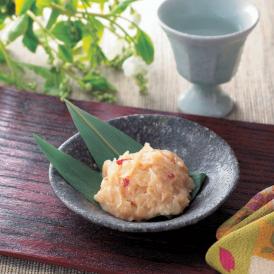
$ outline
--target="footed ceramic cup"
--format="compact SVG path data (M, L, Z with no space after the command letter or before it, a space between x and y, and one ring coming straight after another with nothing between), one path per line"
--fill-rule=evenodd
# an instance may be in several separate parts
M233 102L230 97L223 93L219 85L229 81L236 73L239 63L245 41L248 35L256 25L259 19L259 13L256 7L248 1L242 0L166 0L160 6L158 12L160 22L170 41L174 53L179 74L194 84L193 86L179 98L178 105L179 109L185 113L219 117L224 117L233 109Z

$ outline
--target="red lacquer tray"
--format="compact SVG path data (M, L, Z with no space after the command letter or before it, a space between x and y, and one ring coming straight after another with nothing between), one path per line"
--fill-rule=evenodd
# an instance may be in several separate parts
M64 206L53 193L48 180L48 168L49 164L39 151L32 137L33 132L40 134L53 144L59 145L76 131L64 104L56 98L0 88L0 254L42 261L85 270L106 273L216 273L205 264L204 256L208 248L215 240L215 232L217 227L234 212L242 206L251 196L265 187L273 184L274 178L274 126L233 121L169 113L190 119L210 128L227 140L235 151L240 163L241 176L239 186L224 205L213 215L196 225L179 230L170 232L150 234L133 234L114 231L94 225L73 213ZM118 116L139 113L161 113L156 111L89 102L76 102L81 107L104 120Z

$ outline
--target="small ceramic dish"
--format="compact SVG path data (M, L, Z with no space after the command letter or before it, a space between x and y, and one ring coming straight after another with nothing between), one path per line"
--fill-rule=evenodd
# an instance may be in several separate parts
M198 195L191 203L184 213L171 219L157 218L149 221L139 222L131 222L120 219L113 216L104 211L98 204L89 202L78 192L67 183L50 164L49 175L50 182L55 193L66 206L76 213L96 224L121 231L134 232L154 232L171 230L180 228L195 223L213 213L225 200L234 189L236 185L239 175L239 169L237 160L230 146L220 137L210 130L196 123L178 117L157 115L133 115L117 118L109 121L110 124L116 127L132 137L141 143L149 142L153 148L166 149L175 152L184 160L190 171L197 171L206 173L208 177ZM87 148L79 134L75 134L58 148L85 163L91 167L95 165L93 160L89 153Z

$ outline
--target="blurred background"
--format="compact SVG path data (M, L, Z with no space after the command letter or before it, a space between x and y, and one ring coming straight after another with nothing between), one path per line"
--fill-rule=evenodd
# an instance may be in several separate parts
M237 103L236 110L228 117L233 119L251 121L259 121L265 123L274 123L274 77L273 79L274 71L274 27L273 23L274 13L274 2L265 0L254 0L254 2L259 9L261 14L261 18L259 24L251 34L247 41L238 73L236 75L232 81L224 85L224 88ZM159 26L157 15L157 8L163 0L145 0L136 2L131 5L141 14L141 21L140 26L151 37L155 50L154 62L149 67L148 76L149 74L148 95L145 96L139 95L138 88L130 78L125 77L122 73L107 69L103 72L109 80L114 83L118 91L118 104L132 106L156 109L167 111L177 111L177 98L190 84L180 76L177 72L173 55L167 38ZM10 47L14 55L24 61L40 65L47 62L43 52L38 49L36 54L32 54L20 44L20 39L18 39ZM72 98L83 99L92 99L87 94L79 92L76 87L73 91ZM115 47L115 43L106 40L110 51Z

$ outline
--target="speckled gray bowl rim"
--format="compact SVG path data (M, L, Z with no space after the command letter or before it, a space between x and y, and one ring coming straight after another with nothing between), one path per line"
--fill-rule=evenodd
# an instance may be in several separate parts
M56 195L69 209L95 224L124 232L157 232L173 230L198 223L201 220L209 216L218 209L235 189L237 185L239 177L239 164L234 152L228 143L213 131L208 128L190 120L176 116L155 114L132 114L134 115L121 116L105 121L108 122L129 117L152 117L164 117L174 119L185 120L202 129L208 131L224 145L227 147L233 159L233 163L235 166L235 178L230 189L226 189L226 193L221 198L223 199L216 199L209 209L198 215L195 215L193 219L184 220L180 223L180 218L183 214L175 218L163 221L151 222L131 222L120 219L111 215L103 216L93 216L92 212L88 212L84 209L79 208L78 206L73 204L57 191L54 186L55 180L54 169L51 163L49 166L49 180L53 190ZM69 144L79 137L79 132L78 132L65 141L58 149L62 151ZM80 193L75 190L79 197L84 197ZM88 204L90 202L84 198Z

